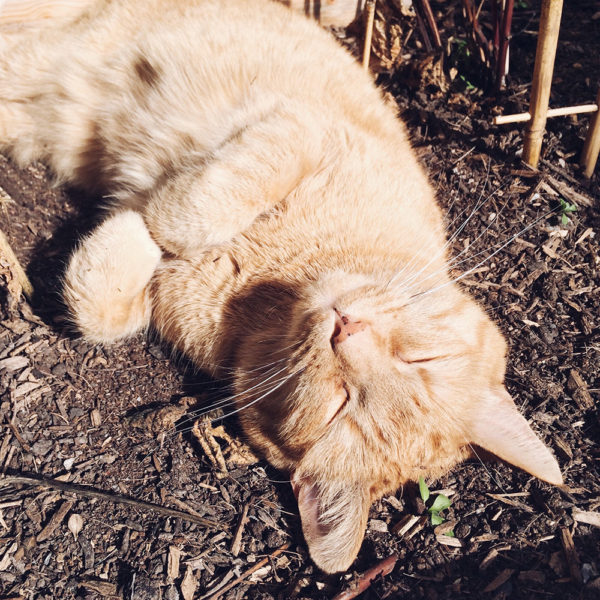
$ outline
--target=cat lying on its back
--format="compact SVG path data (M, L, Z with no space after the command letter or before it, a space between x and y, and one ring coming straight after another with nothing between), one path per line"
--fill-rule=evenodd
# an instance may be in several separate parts
M273 465L290 473L310 554L319 567L330 572L347 569L359 551L371 502L419 476L438 477L467 455L473 442L554 485L563 483L557 463L520 414L503 386L506 344L483 310L448 278L443 222L429 184L409 146L405 130L362 69L318 26L276 4L257 0L117 0L96 2L85 14L35 35L22 34L0 54L0 143L19 161L45 160L61 179L113 197L111 214L75 251L66 274L64 295L77 326L88 339L106 344L153 324L171 343L213 374L232 373L240 419L249 440Z

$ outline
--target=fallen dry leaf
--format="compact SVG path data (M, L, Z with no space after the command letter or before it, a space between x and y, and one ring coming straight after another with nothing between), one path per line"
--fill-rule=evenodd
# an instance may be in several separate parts
M194 596L198 583L193 573L192 568L188 566L180 586L180 590L184 600L193 600Z

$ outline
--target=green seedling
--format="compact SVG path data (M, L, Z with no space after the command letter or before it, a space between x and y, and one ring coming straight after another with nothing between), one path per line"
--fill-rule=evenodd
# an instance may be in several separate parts
M561 216L561 222L563 226L567 225L570 220L567 214L577 211L577 205L573 204L566 201L561 197L559 200L559 208Z
M438 493L427 508L428 512L429 512L432 525L435 526L442 524L446 520L440 513L450 507L451 501L448 497ZM421 476L418 483L419 485L419 491L421 498L427 507L427 505L431 495L429 489L422 476ZM450 537L454 537L454 532L452 531L444 533Z
M464 76L459 74L459 78L462 80L465 85L467 90L469 91L473 91L477 89L477 87L472 83Z
M457 71L456 80L461 82L467 92L472 93L479 91L481 84L478 76L481 72L481 67L478 55L473 53L470 48L467 40L458 38L451 38L451 43L449 60L448 65Z

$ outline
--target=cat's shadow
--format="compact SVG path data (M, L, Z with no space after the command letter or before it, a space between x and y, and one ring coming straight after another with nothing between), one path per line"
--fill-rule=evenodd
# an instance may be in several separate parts
M33 250L27 268L27 273L32 283L34 291L31 304L34 313L50 328L70 337L80 337L71 325L66 307L62 299L62 282L70 256L82 238L93 230L105 216L102 198L93 196L77 189L70 188L65 190L70 202L75 208L72 214L68 214L57 228L53 230L50 238L38 240Z

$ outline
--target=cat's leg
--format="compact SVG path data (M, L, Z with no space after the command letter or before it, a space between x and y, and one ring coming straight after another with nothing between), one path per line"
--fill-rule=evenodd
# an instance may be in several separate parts
M148 290L148 285L161 259L161 251L151 238L139 213L132 211L121 211L110 216L81 243L72 256L65 277L63 295L75 324L87 339L101 343L114 341L133 334L149 325L151 312L151 305Z
M144 217L153 238L162 248L178 257L191 258L208 248L227 242L249 227L256 218L271 209L290 194L307 175L315 172L321 159L324 134L319 121L307 113L306 107L294 111L281 109L267 115L261 120L251 123L211 155L208 163L197 166L191 166L169 178L164 185L155 190L143 210Z
M51 64L52 57L56 51L57 44L45 43L48 36L36 34L27 29L20 30L10 34L5 34L0 26L0 150L10 149L13 158L23 165L41 157L43 146L40 142L33 116L38 100L47 95L42 84Z

